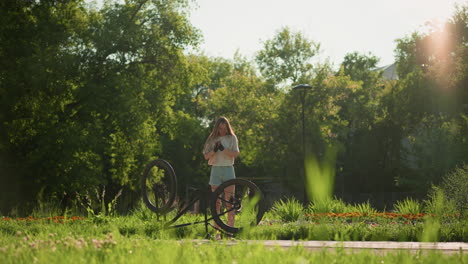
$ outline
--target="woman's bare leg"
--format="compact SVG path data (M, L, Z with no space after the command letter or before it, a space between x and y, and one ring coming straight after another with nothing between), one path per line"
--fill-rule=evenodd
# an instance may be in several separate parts
M220 214L221 199L217 199L216 204L216 213L219 214ZM211 185L211 191L214 192L218 186L219 185ZM219 229L221 228L216 224L218 223L214 222L214 226Z
M228 202L227 202L226 205L226 209L230 212L228 212L227 219L228 217L228 225L233 227L234 226L235 218L235 210L229 211L231 209L232 208L232 204ZM235 187L236 186L232 185L224 189L224 201L229 201L231 198L235 191ZM222 201L221 199L217 199L216 204L216 213L220 215L220 209ZM211 185L211 189L213 193L218 187L217 185ZM214 226L219 229L221 229L220 228L215 221Z
M227 210L228 210L229 212L227 218L228 216L228 225L233 227L234 226L235 216L235 210L229 211L231 209L232 207L232 203L226 203ZM226 202L230 200L232 195L234 195L235 191L235 185L231 185L224 190Z

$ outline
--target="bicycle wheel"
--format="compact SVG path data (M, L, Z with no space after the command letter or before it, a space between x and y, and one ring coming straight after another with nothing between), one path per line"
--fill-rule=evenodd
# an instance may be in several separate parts
M211 213L215 222L220 228L229 233L237 233L244 229L258 224L260 221L264 213L259 206L262 196L260 189L253 183L249 181L241 179L234 179L225 182L222 184L214 191L210 204Z
M141 185L142 197L145 204L149 209L158 214L164 214L170 212L173 208L173 204L176 197L177 183L175 172L169 162L161 159L157 159L148 164L145 169L141 181Z

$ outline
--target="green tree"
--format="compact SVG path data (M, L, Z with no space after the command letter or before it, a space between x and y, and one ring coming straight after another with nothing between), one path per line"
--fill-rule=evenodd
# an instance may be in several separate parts
M401 112L393 116L402 129L402 137L407 138L402 157L406 166L411 168L413 173L397 178L401 185L413 188L428 189L431 183L436 184L440 181L442 176L468 158L466 133L468 108L466 108L467 93L466 56L466 37L468 30L467 21L468 15L466 6L459 6L451 19L441 26L435 25L429 25L429 30L425 33L415 33L408 37L398 40L396 50L399 74L402 80L394 93L396 96L392 104Z
M337 104L340 108L338 115L345 125L340 140L344 147L338 158L339 169L337 187L340 191L351 192L369 192L389 190L393 187L393 172L390 168L390 153L395 153L392 143L393 130L389 130L387 124L380 122L382 119L381 102L387 88L395 84L395 81L383 81L381 72L375 69L379 59L371 54L361 54L354 52L346 55L337 76L342 79L348 77L348 82L353 81L349 86L354 88L349 90L344 100L338 100ZM398 139L395 144L400 145Z
M63 3L52 1L43 2L25 1L9 1L1 3L1 16L0 77L0 135L1 169L2 207L12 205L11 201L31 201L38 189L51 182L46 181L50 177L60 177L58 170L69 170L68 166L56 163L57 159L65 159L61 149L66 145L61 134L64 130L74 132L73 126L60 126L69 121L64 114L64 107L73 100L71 91L77 88L73 81L80 73L77 67L80 58L71 52L76 42L75 36L81 33L86 24L83 18L86 14L80 7L80 1L70 1ZM87 166L83 166L84 171L96 165L91 160ZM92 155L88 155L88 159L93 159Z
M278 84L289 81L291 83L302 83L311 79L313 72L313 64L312 60L318 53L321 45L305 38L300 32L293 32L287 27L283 28L270 40L265 41L263 49L257 53L256 60L261 72L266 79Z
M18 176L16 192L30 200L40 188L47 187L48 192L71 192L99 184L109 185L108 191L124 185L134 189L144 166L149 159L161 154L160 133L173 131L171 124L172 107L178 95L184 92L188 74L186 58L182 52L186 47L197 44L199 34L190 25L185 15L186 1L129 1L123 4L107 2L101 10L86 9L81 1L69 1L65 3L52 1L28 2L19 1L4 4L2 19L6 21L1 27L2 45L0 53L2 63L1 70L2 115L1 120L2 156L11 157L1 169L15 172Z

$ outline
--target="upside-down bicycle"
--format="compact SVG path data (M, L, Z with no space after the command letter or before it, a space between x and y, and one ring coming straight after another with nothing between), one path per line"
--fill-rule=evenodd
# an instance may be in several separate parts
M193 192L188 203L180 203L178 207L176 201L177 193L177 179L174 169L168 161L161 159L157 159L148 164L145 169L141 181L141 188L143 200L145 204L148 208L159 216L166 215L177 207L178 211L175 217L166 223L165 226L176 228L195 224L204 223L206 231L208 235L208 226L231 235L241 232L244 228L258 224L262 218L264 212L260 205L262 194L259 188L252 182L242 179L237 179L229 180L223 183L212 192L208 185L206 189L200 189L190 188ZM200 212L204 214L204 220L196 222L173 225L178 219L188 211L198 200ZM213 219L217 226L210 223ZM211 217L208 217L208 210L210 211Z

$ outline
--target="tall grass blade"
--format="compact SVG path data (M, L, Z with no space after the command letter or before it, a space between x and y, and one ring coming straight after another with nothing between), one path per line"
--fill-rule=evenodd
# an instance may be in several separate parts
M315 202L323 202L331 200L333 192L335 175L335 164L337 152L337 148L329 148L326 152L323 161L321 162L314 156L311 155L307 157L305 161L306 183L306 188L308 193L309 199Z

